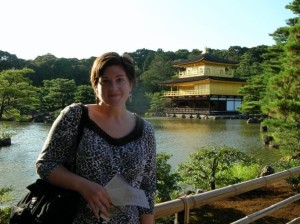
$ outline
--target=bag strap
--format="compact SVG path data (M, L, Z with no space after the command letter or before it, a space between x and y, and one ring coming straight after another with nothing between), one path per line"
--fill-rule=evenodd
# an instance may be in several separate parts
M76 150L81 140L83 134L84 126L88 117L88 110L87 106L86 106L82 104L80 104L81 108L82 108L82 112L80 121L78 127L78 132L77 139Z
M88 109L86 105L80 104L79 105L81 106L82 112L80 120L78 127L78 132L77 136L76 145L74 153L74 171L76 174L76 155L77 149L81 140L83 133L85 124L88 117Z

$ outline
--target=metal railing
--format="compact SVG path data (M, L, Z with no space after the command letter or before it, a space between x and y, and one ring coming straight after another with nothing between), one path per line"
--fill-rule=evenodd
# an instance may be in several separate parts
M285 179L292 176L300 174L300 166L295 168L287 170L267 176L260 177L252 180L229 186L199 194L192 195L161 203L155 205L155 219L157 219L183 212L184 214L184 223L187 224L189 223L190 210L216 201L241 194L258 188L265 187L269 184L277 181ZM264 211L263 216L260 214L259 218L265 216L269 210L265 212ZM250 223L248 222L235 222L238 223ZM299 200L300 196L296 198ZM174 221L177 223L178 219Z

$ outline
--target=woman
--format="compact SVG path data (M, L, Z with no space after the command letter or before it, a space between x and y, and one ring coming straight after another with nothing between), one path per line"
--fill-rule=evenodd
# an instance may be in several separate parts
M55 185L77 191L82 196L78 206L78 212L75 218L74 224L93 223L105 223L100 217L100 213L108 218L112 205L111 197L104 187L116 174L120 174L132 187L144 190L149 203L150 209L136 206L125 206L122 211L111 217L108 223L138 223L147 224L154 223L154 199L156 180L155 168L156 156L155 134L151 124L126 109L126 102L130 97L136 81L133 60L127 55L122 56L110 51L95 59L91 72L90 80L96 96L96 104L87 105L88 116L78 148L75 150L76 144L77 128L82 112L82 107L78 104L73 104L65 108L52 126L36 165L38 174L44 179ZM74 151L76 155L76 174L66 168L74 166Z

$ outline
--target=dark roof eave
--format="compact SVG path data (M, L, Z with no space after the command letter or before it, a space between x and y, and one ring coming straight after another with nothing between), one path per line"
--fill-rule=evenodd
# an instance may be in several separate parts
M178 67L185 66L189 64L196 63L202 61L206 61L211 62L223 64L234 65L236 65L240 63L232 60L224 59L223 59L207 54L202 54L200 55L189 59L183 60L179 62L174 63L173 66Z
M172 80L170 80L158 83L161 85L168 85L180 83L185 83L189 82L198 81L209 79L216 80L225 81L238 82L242 82L246 83L246 80L242 79L226 77L210 76L197 76L195 77L179 78Z

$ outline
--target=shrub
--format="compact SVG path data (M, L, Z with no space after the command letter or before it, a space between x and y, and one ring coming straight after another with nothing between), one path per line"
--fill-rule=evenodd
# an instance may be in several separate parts
M171 157L172 155L164 153L158 153L157 156L157 168L156 172L157 176L157 181L156 188L157 186L156 198L156 202L162 202L170 200L175 197L176 197L176 191L178 191L178 188L177 183L180 179L180 177L178 173L172 171L171 165L167 162Z
M208 189L210 188L212 190L216 188L216 185L223 186L223 182L228 182L225 177L222 173L231 169L234 165L238 163L247 166L256 162L254 158L244 153L237 149L231 147L225 146L219 147L200 147L197 151L193 153L189 156L188 160L179 165L179 172L182 178L186 184L194 185L198 188ZM227 176L231 181L238 182L241 180L238 177L232 178L232 176Z
M300 162L299 158L297 159L291 158L293 157L289 157L284 159L278 163L278 166L280 170L285 170L290 169L295 167L300 166ZM300 175L296 175L291 177L290 177L286 179L286 182L290 185L292 189L298 193L300 193Z
M10 201L11 199L10 195L9 194L12 190L12 188L10 187L2 187L4 188L0 188L0 224L5 224L9 223L10 211L11 211L10 207L6 207L2 206L4 202Z

